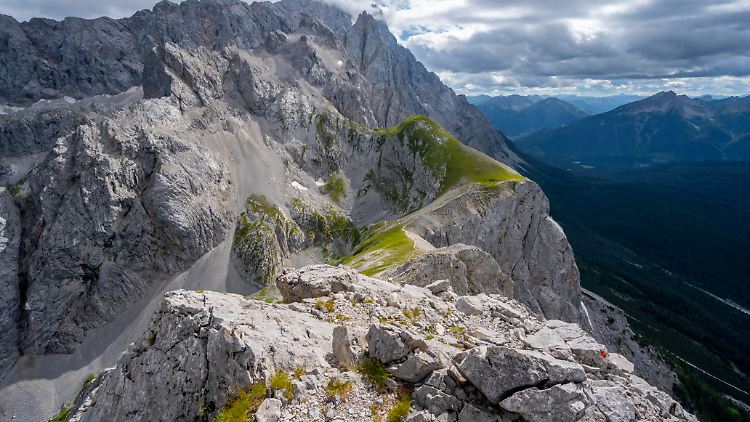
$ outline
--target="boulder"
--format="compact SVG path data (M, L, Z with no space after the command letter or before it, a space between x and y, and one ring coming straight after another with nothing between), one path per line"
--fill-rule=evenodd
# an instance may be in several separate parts
M461 410L462 402L455 397L447 394L429 385L422 385L414 390L412 397L418 403L429 411L432 415L439 415L449 411L458 412Z
M607 422L627 422L635 420L635 409L631 399L623 388L612 381L601 380L599 381L593 381L583 384L583 391L589 403L596 407L599 412L605 417Z
M458 422L502 422L502 419L498 415L486 412L471 404L465 403L461 411L458 416Z
M255 414L255 422L277 422L281 416L281 412L282 402L275 398L266 398L259 407Z
M407 262L393 272L391 276L394 281L425 287L432 285L435 280L447 279L453 291L460 295L473 295L481 293L512 295L513 284L510 278L505 274L492 256L475 246L470 246L462 244L456 244L427 252Z
M556 332L559 337L563 339L577 361L583 364L602 369L607 367L607 350L606 346L600 344L590 335L581 329L579 325L557 320L550 320L545 323L545 327Z
M336 267L328 265L312 265L298 269L286 269L276 280L276 284L280 291L283 297L285 302L299 302L307 298L315 298L328 295L332 293L340 292L349 290L356 282L358 277L358 273L350 268L340 266Z
M485 305L484 300L486 300L486 296L464 296L455 301L455 305L456 309L461 312L468 316L477 315L481 314L485 309Z
M397 365L391 372L395 377L407 382L414 383L422 381L425 377L434 371L442 367L441 361L429 353L418 351L411 355L402 363Z
M399 332L390 326L379 324L373 324L370 327L366 336L368 347L369 356L378 360L386 365L390 363L404 358L411 352L412 348L406 344Z
M352 368L356 367L357 357L358 354L355 348L353 339L349 335L347 328L344 326L338 326L334 328L332 336L332 348L335 359L338 365L344 368Z
M581 388L575 384L568 383L558 385L545 389L541 389L534 387L517 392L499 403L501 407L511 412L518 413L526 420L530 422L574 422L586 407Z
M528 347L541 351L546 352L559 359L568 360L573 356L571 351L567 344L556 330L544 326L542 329L532 335L526 337L524 341Z
M587 378L581 365L553 358L535 351L519 350L496 346L481 346L456 356L454 360L458 370L466 379L480 390L490 402L497 404L510 393L519 389L539 385L551 385L570 382L582 382Z

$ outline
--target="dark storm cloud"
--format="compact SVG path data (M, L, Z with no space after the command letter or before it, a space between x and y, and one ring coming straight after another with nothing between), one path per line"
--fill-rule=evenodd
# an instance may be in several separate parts
M616 0L602 1L580 0L374 0L380 5L385 19L402 43L411 49L420 60L447 80L459 91L469 93L497 90L581 89L652 89L673 84L728 93L747 93L750 83L750 0ZM155 0L0 0L0 12L24 21L34 15L59 19L68 16L96 17L102 15L125 17L140 9L152 7ZM364 9L371 9L372 0L326 0L355 15Z

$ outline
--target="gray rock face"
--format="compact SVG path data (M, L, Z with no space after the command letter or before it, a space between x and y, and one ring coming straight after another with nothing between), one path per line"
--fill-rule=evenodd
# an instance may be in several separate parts
M95 381L90 394L93 400L74 417L82 421L169 420L193 419L202 414L204 407L222 408L230 394L272 375L276 369L292 370L298 366L324 369L327 365L320 351L330 353L330 332L334 326L297 313L260 302L246 300L240 296L211 293L199 294L177 290L167 295L159 312L155 315L147 332L122 357L117 366L105 372ZM294 337L307 339L301 345ZM270 402L266 410L273 410ZM275 317L269 320L267 313Z
M471 187L459 197L443 206L431 210L418 217L410 227L421 236L436 246L445 246L458 242L476 246L487 252L496 260L503 272L513 280L513 297L529 306L532 310L548 318L578 322L581 296L579 277L572 250L562 229L548 214L550 204L537 184L531 182L509 184L501 188L495 188L491 194L481 187Z
M458 96L397 43L384 24L363 13L353 26L350 16L336 8L322 3L287 0L277 3L258 2L250 4L237 0L206 0L176 4L162 1L151 10L145 10L125 19L102 18L91 20L68 18L62 21L36 18L22 24L9 16L1 16L0 39L5 41L2 53L6 59L0 65L0 99L15 104L29 104L41 98L58 98L66 95L79 98L100 94L114 94L136 85L150 86L156 75L149 75L144 65L151 57L153 48L171 42L184 47L202 47L219 50L231 45L244 49L258 48L277 31L313 35L328 49L340 45L350 63L347 67L355 71L350 81L336 81L325 90L327 97L345 115L355 121L381 127L398 123L409 114L429 114L469 144L484 150L497 159L508 162L518 160L507 148L504 137L495 131L490 121L462 96ZM368 121L362 121L362 109L373 117ZM367 96L362 94L362 82L367 82Z
M442 84L436 74L426 70L422 64L416 60L411 52L399 45L384 23L375 19L372 15L363 12L343 39L347 53L355 67L370 81L383 89L382 95L373 98L383 103L368 108L376 111L375 115L380 126L391 126L397 124L409 114L424 114L433 118L468 145L483 151L499 161L510 163L518 159L507 147L504 136L492 129L487 118L466 100L465 96L456 96L451 89Z
M21 311L21 304L20 289L18 273L19 249L21 238L21 227L19 213L12 196L4 187L0 187L0 292L3 292L0 296L0 380L2 380L6 370L14 363L18 353L17 343L18 337L17 325Z
M449 280L450 286L456 294L461 295L485 293L490 294L500 293L510 297L513 293L513 282L500 268L496 261L488 254L477 247L460 244L456 244L451 246L428 252L406 263L389 275L397 282L413 284L421 287L425 287L437 280L444 279Z
M148 288L150 280L156 275L172 274L186 267L224 239L232 214L226 209L227 177L222 167L197 146L170 135L162 136L140 131L123 130L110 123L92 123L78 127L75 132L59 141L39 170L29 177L31 191L25 206L29 215L27 228L33 237L26 239L24 267L28 275L25 336L22 341L23 349L34 353L69 352L82 340L84 331L108 321ZM75 227L75 236L70 235L70 227Z
M358 281L358 274L351 269L344 267L333 267L326 265L316 265L297 270L287 270L277 278L276 284L280 291L286 302L298 302L308 298L315 298L328 295L334 293L348 290Z
M483 393L489 401L496 404L501 402L507 394L522 388L527 388L541 384L552 385L569 382L581 382L585 380L586 376L581 366L573 363L556 359L537 353L499 347L478 347L458 357L456 366L460 373Z

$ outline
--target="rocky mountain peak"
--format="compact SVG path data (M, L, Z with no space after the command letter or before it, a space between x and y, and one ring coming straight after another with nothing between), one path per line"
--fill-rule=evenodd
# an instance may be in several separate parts
M403 416L415 420L602 420L615 415L690 420L677 403L632 374L629 363L614 357L576 324L588 322L582 309L578 268L564 232L549 215L549 203L538 185L513 170L514 156L486 119L399 45L383 23L364 13L353 26L342 11L312 2L252 3L209 0L166 3L123 20L96 20L75 44L68 41L73 27L65 22L35 33L40 23L24 23L0 30L18 35L12 42L46 48L10 50L2 68L12 81L0 94L24 106L33 99L54 98L0 117L0 150L10 152L1 162L9 189L0 189L0 262L12 269L0 306L3 331L1 350L15 352L0 361L2 375L10 374L0 396L0 415L45 420L62 402L40 399L38 408L25 409L26 379L45 380L32 391L75 394L68 376L81 368L99 373L63 411L69 420L212 419L256 391L256 419L354 419L388 413L400 400ZM86 343L85 362L65 358ZM44 64L46 73L31 75L23 71ZM123 355L111 345L132 343ZM61 44L39 42L42 35Z

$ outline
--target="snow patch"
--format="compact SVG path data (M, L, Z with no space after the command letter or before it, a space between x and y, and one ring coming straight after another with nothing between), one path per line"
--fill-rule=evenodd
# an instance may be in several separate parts
M302 185L296 181L292 181L291 184L291 186L298 190L303 192L308 190L308 188Z

